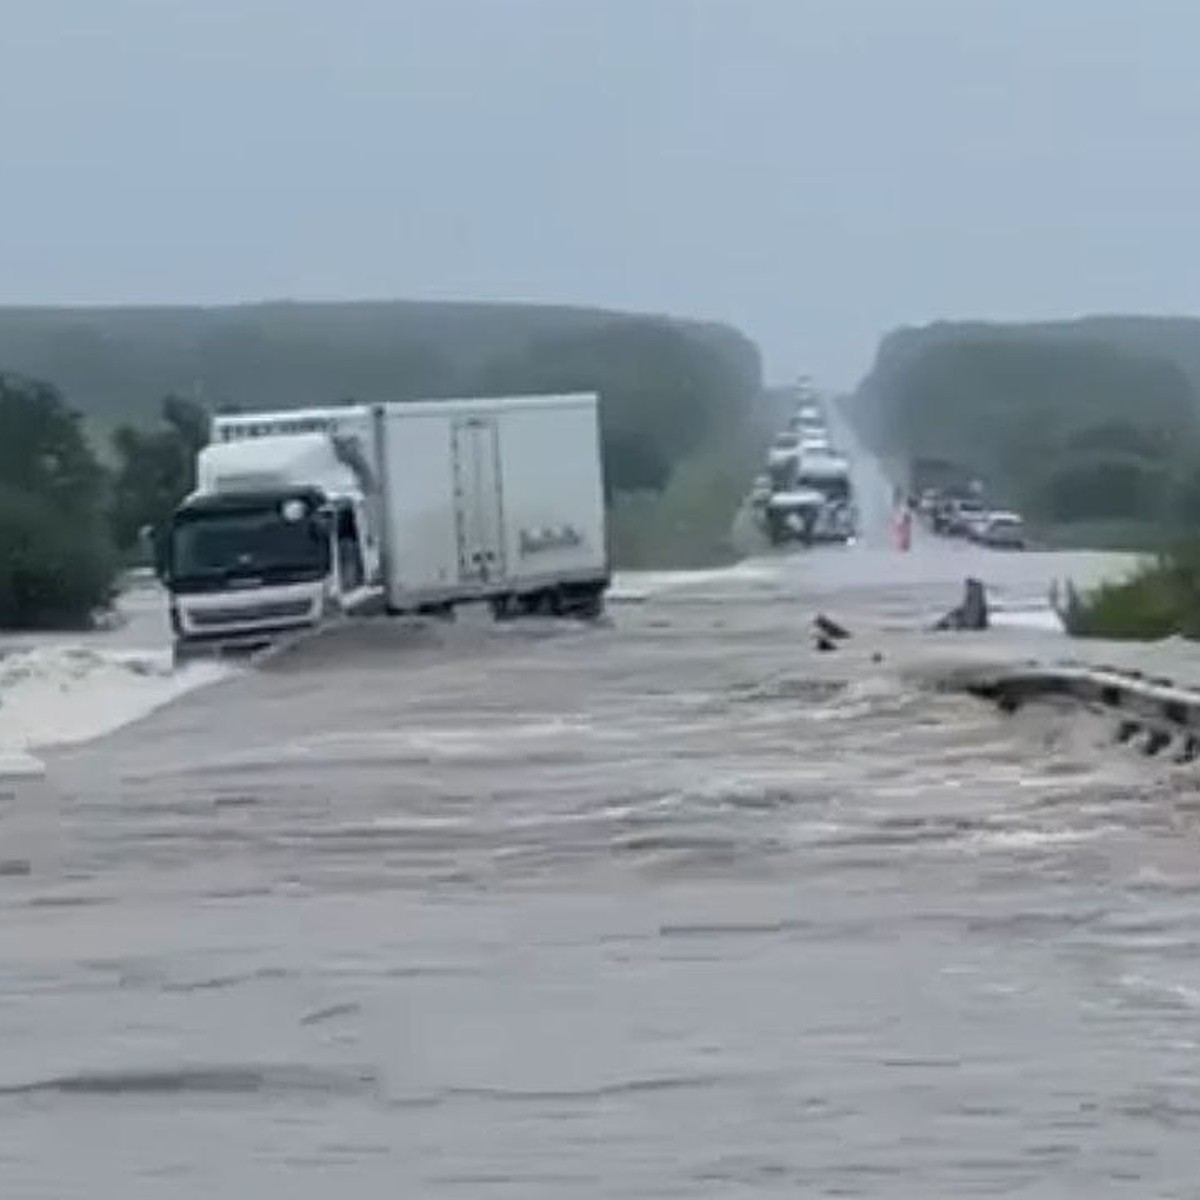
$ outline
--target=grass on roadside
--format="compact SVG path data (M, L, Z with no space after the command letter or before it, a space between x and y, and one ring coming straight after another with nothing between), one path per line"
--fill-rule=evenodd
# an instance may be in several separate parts
M1105 583L1083 594L1068 586L1064 617L1067 630L1072 636L1121 640L1157 640L1174 635L1200 640L1200 545L1147 558L1124 578Z

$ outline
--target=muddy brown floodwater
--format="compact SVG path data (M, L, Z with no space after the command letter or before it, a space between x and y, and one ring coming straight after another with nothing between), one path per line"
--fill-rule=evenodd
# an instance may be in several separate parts
M1200 1109L1200 834L1195 770L1148 761L1112 744L1111 731L1068 711L1028 710L1012 718L932 686L920 664L950 643L905 633L954 599L965 570L979 570L1017 608L1039 600L1050 577L1104 564L923 546L907 557L876 550L819 552L706 577L634 580L610 627L379 624L337 634L183 699L99 742L46 754L46 776L5 782L0 817L0 1195L17 1198L404 1197L930 1196L1194 1196ZM819 608L849 620L857 636L834 655L811 650L806 626ZM988 645L1022 648L1052 634L999 632Z

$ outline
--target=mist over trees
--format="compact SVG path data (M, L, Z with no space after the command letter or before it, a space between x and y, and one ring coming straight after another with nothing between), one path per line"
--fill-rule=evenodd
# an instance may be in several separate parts
M861 386L849 411L867 442L898 469L922 459L940 459L984 480L994 503L1019 507L1030 521L1066 541L1087 542L1100 536L1141 545L1165 541L1181 534L1200 511L1200 322L1132 320L1126 325L1116 318L1045 326L941 325L894 334L882 344L873 370Z
M271 303L218 307L0 309L0 364L27 377L53 381L94 423L109 429L122 422L145 423L156 419L159 398L172 394L194 396L213 411L230 403L251 409L291 408L324 404L348 396L364 403L469 394L489 372L522 357L530 348L612 335L612 327L678 331L689 343L713 350L737 379L757 385L761 368L757 347L737 330L718 324L559 306L389 301L332 303Z
M671 565L718 561L731 555L730 533L747 475L769 432L753 416L762 381L758 351L744 336L722 326L567 309L398 304L330 306L272 305L223 310L0 310L0 358L37 373L5 376L0 398L0 627L81 624L108 602L118 562L134 562L143 547L142 530L160 526L194 484L194 463L213 412L466 395L595 390L601 395L601 421L614 559L618 565Z

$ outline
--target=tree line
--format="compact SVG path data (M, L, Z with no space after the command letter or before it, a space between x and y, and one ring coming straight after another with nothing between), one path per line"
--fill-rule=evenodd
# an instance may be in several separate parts
M156 420L158 398L171 393L194 395L214 410L229 402L260 410L322 405L349 395L364 403L471 394L494 369L563 349L573 360L600 342L628 347L637 333L644 344L694 345L699 356L715 355L741 386L759 381L758 347L736 329L717 323L564 306L410 301L303 303L280 302L208 307L0 308L0 368L52 382L105 431L123 421L143 424Z
M472 386L475 395L590 390L600 392L606 495L613 516L614 556L618 564L659 565L711 560L725 553L746 467L758 446L747 412L760 386L756 371L669 323L613 321L598 329L542 339L484 365ZM110 603L120 570L137 559L146 527L160 527L193 486L196 454L207 441L211 412L195 398L171 393L161 400L156 421L118 424L99 448L85 418L49 383L9 373L0 380L0 628L79 627ZM251 396L222 408L258 408ZM331 403L358 399L347 393Z
M1047 336L1019 330L947 331L887 348L853 406L867 439L882 454L898 464L929 459L959 466L964 473L984 480L994 501L1019 508L1033 526L1054 531L1060 540L1084 543L1100 528L1121 529L1125 538L1141 544L1177 537L1200 519L1200 404L1190 375L1173 361L1105 342Z

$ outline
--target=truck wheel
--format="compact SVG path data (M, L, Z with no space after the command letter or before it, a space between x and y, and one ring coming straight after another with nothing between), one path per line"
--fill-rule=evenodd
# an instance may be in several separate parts
M516 598L510 595L493 597L490 601L490 608L494 621L505 621L513 619L517 614L517 607Z
M542 599L542 593L529 593L518 595L511 600L512 610L511 614L513 618L523 618L537 615Z
M573 606L573 615L584 621L594 621L603 616L605 608L605 589L598 585L581 590Z

